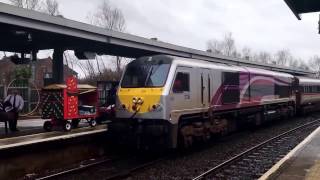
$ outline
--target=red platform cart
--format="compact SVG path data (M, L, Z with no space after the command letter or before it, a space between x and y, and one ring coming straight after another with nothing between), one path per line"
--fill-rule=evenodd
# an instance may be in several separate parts
M42 101L42 119L52 119L49 121L45 121L43 128L47 131L51 131L54 126L62 126L66 131L70 131L73 128L77 127L80 121L83 120L87 121L91 127L96 126L97 106L98 96L96 87L89 85L81 84L77 84L77 79L74 77L69 77L67 81L66 85L62 84L53 84L43 88L41 95Z

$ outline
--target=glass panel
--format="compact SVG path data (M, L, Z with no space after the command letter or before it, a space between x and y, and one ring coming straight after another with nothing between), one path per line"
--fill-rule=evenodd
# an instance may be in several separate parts
M162 86L163 86L165 82L170 65L168 64L162 64L160 65L153 65L151 69L151 72L148 79L147 84L148 87L152 87L157 86L155 87Z
M223 75L223 84L226 85L234 85L238 86L239 84L239 73L237 72L233 73L235 72L224 72Z
M188 73L184 73L181 72L177 73L173 88L173 92L176 93L181 93L185 91L190 91L189 76L189 74Z
M170 64L148 64L134 63L130 63L127 68L120 87L129 88L152 87L161 87L165 84L170 67Z

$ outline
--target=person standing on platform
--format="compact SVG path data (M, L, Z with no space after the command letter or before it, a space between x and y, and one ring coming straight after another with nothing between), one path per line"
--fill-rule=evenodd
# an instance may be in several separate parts
M18 131L17 126L17 121L19 117L19 112L21 112L24 106L24 101L22 97L22 96L19 95L17 90L13 90L12 93L7 96L4 102L8 102L12 105L14 116L14 118L10 121L9 122L9 127L11 131Z

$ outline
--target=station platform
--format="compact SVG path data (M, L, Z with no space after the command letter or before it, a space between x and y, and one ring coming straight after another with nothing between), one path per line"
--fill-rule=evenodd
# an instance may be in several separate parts
M78 128L73 129L69 132L67 132L60 130L49 132L44 131L43 124L45 120L41 119L29 119L25 120L18 120L18 126L19 132L10 132L10 129L8 134L5 134L4 123L0 123L0 150L6 150L12 148L24 146L31 145L43 142L47 142L60 140L74 138L89 135L105 132L107 131L107 124L98 125L95 127L89 127L87 122L80 123Z
M44 132L43 125L43 124L45 120L41 119L25 119L21 120L18 120L17 128L20 130L17 132L12 132L9 130L8 129L8 134L5 133L5 127L4 123L1 122L0 125L0 139L11 137L26 135L27 135Z
M263 180L267 179L268 180L299 180L301 179L316 180L320 179L320 126L312 133L302 142L283 158L259 179Z
M46 132L43 128L44 119L29 119L27 120L18 120L18 126L19 132L10 132L6 135L4 131L4 123L0 123L1 136L0 141L0 179L25 179L26 175L35 174L52 170L60 169L62 167L68 167L71 165L76 164L85 160L98 157L107 150L105 140L107 130L107 123L91 127L84 121L80 123L78 128L71 129L71 131L67 132L59 128L50 132Z

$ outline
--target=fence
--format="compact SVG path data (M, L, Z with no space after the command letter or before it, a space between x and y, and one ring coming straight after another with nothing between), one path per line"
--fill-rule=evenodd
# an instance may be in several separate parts
M7 91L8 94L16 90L23 98L24 100L24 107L22 111L22 114L27 114L34 111L37 113L36 109L38 104L39 98L40 98L38 93L39 91L34 85L27 80L13 80L6 89L5 86L1 85L0 86L0 97L4 97Z

